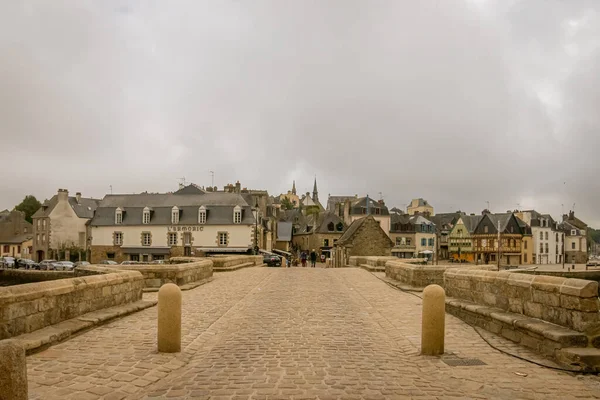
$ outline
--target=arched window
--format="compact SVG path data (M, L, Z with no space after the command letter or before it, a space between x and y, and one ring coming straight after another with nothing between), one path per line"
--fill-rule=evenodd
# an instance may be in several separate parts
M150 215L151 217L150 209L147 207L145 207L143 211L143 224L149 224L150 222Z
M123 214L122 215L122 210L120 207L116 209L115 214L115 224L122 224Z
M201 224L205 224L206 222L207 217L206 210L205 206L201 206L199 209L198 214L198 223Z
M328 223L328 231L332 232L333 230L334 232L334 224L335 223L332 222Z
M240 224L242 220L242 211L240 206L237 206L234 208L233 219L234 224Z
M344 228L343 223L339 222L336 227L337 231L339 232L343 231Z
M172 209L172 216L171 220L172 224L178 224L180 215L179 214L179 208L176 206L175 205Z

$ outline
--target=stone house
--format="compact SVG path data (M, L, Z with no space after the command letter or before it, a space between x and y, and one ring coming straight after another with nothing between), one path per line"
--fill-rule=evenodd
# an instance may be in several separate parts
M563 215L563 221L559 228L563 231L564 235L565 262L574 264L581 263L586 263L588 259L587 234L587 224L586 224L575 216L574 211L570 211L568 215L567 214Z
M91 198L83 198L78 191L75 197L70 197L67 189L58 189L58 193L50 199L43 202L41 208L32 216L33 224L33 256L38 262L47 259L64 259L74 261L85 259L89 244L89 238L87 224L92 218L100 200Z
M391 219L390 213L383 200L375 201L367 196L362 198L354 197L348 197L341 203L334 203L332 200L327 206L334 209L334 213L339 217L343 219L344 223L348 226L355 221L363 218L368 215L371 215L388 235L390 231ZM335 196L340 198L343 196Z
M31 259L32 251L32 246L33 228L32 224L25 220L25 213L15 210L11 211L5 210L0 213L0 256L8 256L18 258L26 258Z
M342 236L346 230L346 226L343 220L334 213L326 211L319 214L310 214L301 219L297 219L293 227L293 240L294 248L300 251L310 251L314 248L320 256L322 254L330 258L333 247Z
M483 216L480 215L462 215L457 221L449 233L449 248L450 260L474 263L475 259L473 248L472 237L474 231Z
M480 220L472 235L473 247L476 263L498 263L498 254L500 254L500 264L516 266L522 263L522 250L523 228L519 223L517 217L512 213L493 214L484 212Z
M531 261L529 262L524 259L522 263L543 264L562 264L564 233L558 229L558 225L549 214L542 214L534 210L527 210L525 211L519 211L514 214L530 226L532 233L532 252Z
M336 267L345 267L348 263L349 257L354 256L390 256L393 244L386 231L381 228L380 224L373 215L371 215L355 220L346 230L346 231L337 242L333 250L333 257L332 265Z
M413 199L407 207L407 213L410 215L421 214L425 215L434 216L434 208L425 200L421 198Z
M119 262L128 260L146 262L176 256L198 255L208 253L220 254L231 253L249 254L253 251L255 240L255 230L256 220L253 214L254 209L244 199L240 193L208 191L195 193L138 194L128 195L107 195L100 203L93 218L89 223L92 239L92 262L109 259Z

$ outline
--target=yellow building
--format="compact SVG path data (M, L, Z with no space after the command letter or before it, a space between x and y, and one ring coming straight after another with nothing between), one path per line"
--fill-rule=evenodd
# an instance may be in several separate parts
M414 215L417 213L425 214L429 214L430 216L434 216L434 208L425 200L421 198L413 199L410 204L407 208L407 213L410 215Z

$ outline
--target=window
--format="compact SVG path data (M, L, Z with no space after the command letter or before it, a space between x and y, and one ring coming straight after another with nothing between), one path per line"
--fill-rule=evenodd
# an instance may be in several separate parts
M329 239L324 239L323 242L323 246L325 247L329 247Z
M38 219L37 222L37 229L40 230L41 226L41 220Z
M131 254L130 257L130 261L138 261L139 263L139 254Z
M548 240L549 238L548 232L545 232L545 240Z
M106 255L107 255L107 259L115 259L115 253L113 252L107 252Z
M46 241L46 235L44 234L42 234L42 243L43 245Z
M123 243L123 233L121 232L115 232L114 235L114 245L117 246L121 246Z
M37 234L36 237L36 243L39 244L40 244L40 234Z
M27 227L24 227L23 232L26 233L27 233L28 230Z
M205 224L206 222L207 217L206 208L203 206L202 205L199 209L198 216L198 223L201 224Z
M484 233L488 233L489 228L488 228L487 224L485 227L484 225Z
M407 238L406 241L406 245L409 246L411 245L411 239Z
M21 247L19 244L17 247L17 253L21 253Z
M233 220L234 224L240 224L242 220L242 212L240 207L238 206L237 205L234 209L234 211Z
M545 243L545 252L548 253L549 253L549 244L547 243Z
M150 246L151 244L151 233L149 232L143 232L142 235L142 245L145 246Z
M331 222L327 225L328 231L333 232L334 230L334 224L335 223Z
M185 232L183 233L183 237L184 245L186 246L190 246L191 244L191 240L192 236L190 232Z
M571 230L571 234L572 236L576 236L577 234L576 230Z
M150 222L150 218L151 214L150 213L150 209L147 207L145 207L143 211L143 219L142 223L145 224L149 224Z
M526 241L523 242L524 247L525 251L528 247L526 246L528 246L528 242Z
M430 238L428 242L429 247L430 246L433 246L434 244L434 239L432 238Z
M544 250L543 252L543 243L540 243L539 248L540 246L540 254L543 254Z
M424 238L422 238L421 241L421 246L426 246L427 244L427 240Z
M164 260L165 258L165 256L163 255L153 255L152 258L154 260Z
M174 224L178 224L179 222L179 210L177 206L174 206L172 209L172 214L171 223Z
M524 263L527 263L528 261L528 255L526 252L524 255Z
M46 220L44 220L46 219L42 220L42 230L45 230L46 228Z
M343 223L339 222L336 227L336 230L339 232L343 231L344 225L343 227Z
M378 215L381 213L379 208L375 208L375 214Z
M396 246L402 245L403 244L402 242L404 238L397 237L396 240Z
M560 241L559 240L559 237L557 232L556 234L556 242Z
M9 253L10 251L10 246L8 245L4 245L3 248L3 252L5 253Z
M176 246L177 244L177 233L171 232L169 232L168 235L168 245L171 246Z
M218 242L219 246L227 246L227 241L228 243L227 236L228 236L227 232L219 232L218 235Z
M122 224L122 217L123 219L122 210L119 208L117 208L115 212L115 224Z
M543 232L540 232L540 240L543 240L544 239Z
M571 244L572 249L574 250L576 247L576 245L573 241Z

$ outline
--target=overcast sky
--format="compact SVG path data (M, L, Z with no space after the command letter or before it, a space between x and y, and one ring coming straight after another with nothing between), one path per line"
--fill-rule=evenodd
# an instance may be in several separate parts
M440 212L460 210L479 213L490 202L491 211L501 212L519 207L552 213L556 218L574 206L578 216L593 226L600 227L600 166L600 2L595 0L467 0L189 1L0 0L0 131L1 169L0 209L13 207L27 194L49 199L59 187L99 198L109 193L154 192L176 190L179 178L202 185L210 185L212 169L217 187L240 179L242 185L276 194L289 190L294 178L299 192L310 191L316 174L322 203L329 194L383 196L388 206L406 207L411 198L424 197Z

